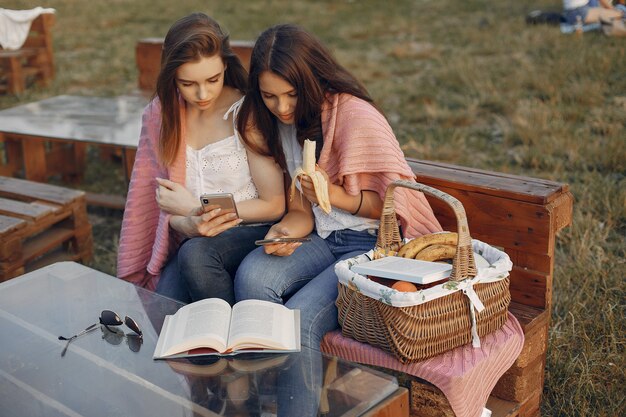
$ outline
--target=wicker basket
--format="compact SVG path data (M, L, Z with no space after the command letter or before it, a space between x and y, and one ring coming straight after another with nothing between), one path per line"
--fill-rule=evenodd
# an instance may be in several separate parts
M474 283L477 271L475 265L472 242L469 232L465 211L461 203L452 196L422 184L404 181L397 181L389 185L386 193L375 253L398 249L402 244L394 208L393 195L396 187L404 187L429 194L446 202L455 211L458 227L458 244L447 288L456 288L450 294L415 305L400 307L390 305L382 300L366 295L355 286L340 280L338 297L336 303L343 335L379 347L395 356L403 363L420 361L471 342L479 346L479 337L499 329L507 321L507 312L510 301L508 270L497 279L486 283ZM482 302L484 309L475 314L474 307ZM494 251L499 252L510 262L504 253L490 247ZM381 285L383 292L389 289ZM377 284L368 281L372 286ZM467 289L455 290L462 287Z

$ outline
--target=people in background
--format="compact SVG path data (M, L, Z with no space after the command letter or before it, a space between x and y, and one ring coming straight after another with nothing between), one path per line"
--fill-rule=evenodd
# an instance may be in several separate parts
M237 300L255 298L284 304L301 312L301 340L303 345L318 350L323 334L338 327L335 302L338 292L334 264L340 260L356 256L374 248L386 187L394 180L414 181L413 174L387 121L360 82L336 61L328 49L315 37L300 27L287 23L268 28L258 37L252 53L249 80L249 90L242 105L238 126L244 139L259 152L273 157L294 181L295 169L302 165L302 148L305 138L317 142L317 170L327 178L328 193L332 209L328 214L320 208L311 178L306 176L297 181L297 193L288 203L288 211L281 221L271 227L266 237L310 237L310 242L272 244L254 250L244 260L236 273L235 292ZM424 196L420 193L403 189L395 196L396 210L405 236L411 237L442 230ZM256 149L255 143L267 143L267 149Z
M610 0L563 0L563 16L566 22L573 25L576 24L579 16L583 24L603 22L609 22L613 20L623 18L623 12L615 8L612 4Z
M280 218L285 210L282 170L272 157L249 151L238 135L235 123L247 84L247 73L230 47L228 36L216 21L202 13L194 13L175 22L165 37L155 97L143 111L141 134L126 203L119 245L117 271L119 277L180 301L188 302L210 297L218 297L234 303L233 282L234 274L244 256L255 247L254 241L266 235L272 222ZM199 196L204 193L233 193L238 215L215 204L202 209ZM249 137L249 143L257 149L265 149L266 145Z

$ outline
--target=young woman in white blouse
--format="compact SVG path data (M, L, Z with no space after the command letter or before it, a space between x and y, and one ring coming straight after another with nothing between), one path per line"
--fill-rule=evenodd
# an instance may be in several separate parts
M158 293L186 302L215 297L234 303L233 278L240 261L255 247L254 241L265 236L271 223L283 215L285 205L282 171L272 158L248 152L235 127L235 120L246 86L246 72L229 45L228 37L214 20L202 13L194 13L175 22L168 32L164 41L161 69L157 82L156 96L144 111L141 137L128 195L121 235L118 259L118 276L149 288L155 288ZM205 193L233 193L239 216L215 206L202 210L199 196Z

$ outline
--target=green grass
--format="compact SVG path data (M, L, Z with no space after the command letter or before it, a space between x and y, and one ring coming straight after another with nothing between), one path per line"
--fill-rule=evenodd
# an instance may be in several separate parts
M372 1L307 1L119 0L102 2L59 0L42 4L59 10L54 34L57 77L48 89L31 88L21 97L0 96L0 109L59 94L111 95L128 93L136 87L134 48L137 38L164 35L172 21L192 11L204 11L216 17L231 33L233 39L252 39L264 28L279 21L303 24L330 45L340 60L366 84L387 115L407 156L543 178L569 183L575 198L573 225L561 232L557 242L554 284L554 300L542 413L549 416L616 416L625 414L625 358L626 138L626 41L588 32L581 38L561 34L557 27L524 25L524 15L533 8L559 9L560 0L485 1L424 0ZM93 266L111 274L114 270L120 216L104 211L91 212L97 253ZM92 163L82 188L98 191L124 192L119 186L122 171ZM43 5L37 1L4 0L2 7L20 9Z

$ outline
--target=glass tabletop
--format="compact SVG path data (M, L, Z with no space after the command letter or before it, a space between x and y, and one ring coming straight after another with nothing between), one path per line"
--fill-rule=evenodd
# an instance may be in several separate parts
M301 352L286 354L243 354L227 358L207 357L191 360L153 360L152 356L165 315L174 313L182 304L76 263L60 262L0 284L0 400L2 415L39 416L260 416L338 416L359 415L378 404L399 387L394 377L303 347ZM65 356L60 355L66 343L57 336L69 337L97 322L101 311L106 309L134 318L143 331L143 339L134 338L124 325L110 330L100 325L70 343Z
M141 127L141 118L142 112L148 101L145 97L126 95L111 97L96 97L61 95L39 101L18 106L0 111L0 132L56 139L73 140L82 142L123 146L137 148Z

